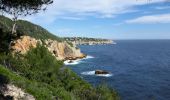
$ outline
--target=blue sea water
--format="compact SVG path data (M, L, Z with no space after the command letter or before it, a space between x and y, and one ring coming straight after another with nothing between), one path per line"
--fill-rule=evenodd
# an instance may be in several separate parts
M84 46L80 46L82 52L88 55L92 56L91 59L84 59L80 61L78 61L79 63L71 65L68 66L84 79L95 86L99 84L104 83L108 84L108 86L116 90L119 94L121 98L121 100L170 100L170 40L121 40L119 41L115 41L118 43L115 45L106 45ZM93 71L97 69L106 70L112 73L112 75L104 76L95 76Z

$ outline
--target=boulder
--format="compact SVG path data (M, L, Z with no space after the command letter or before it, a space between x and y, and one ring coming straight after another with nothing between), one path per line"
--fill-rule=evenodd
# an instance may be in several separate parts
M67 62L69 63L73 63L73 61L71 60L69 61Z
M27 93L20 88L17 87L12 84L6 84L2 86L0 86L0 100L35 100L35 98L31 95Z
M110 74L110 72L102 70L95 70L95 74Z

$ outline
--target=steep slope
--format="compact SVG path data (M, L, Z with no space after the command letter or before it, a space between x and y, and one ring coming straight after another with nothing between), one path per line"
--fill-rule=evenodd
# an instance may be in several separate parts
M17 23L17 32L21 34L22 35L27 35L33 37L37 39L50 39L60 41L64 40L63 39L56 36L52 34L45 29L38 25L36 25L27 21L22 20L18 20ZM0 28L4 31L8 31L12 30L12 26L13 24L12 20L6 17L2 16L0 16Z

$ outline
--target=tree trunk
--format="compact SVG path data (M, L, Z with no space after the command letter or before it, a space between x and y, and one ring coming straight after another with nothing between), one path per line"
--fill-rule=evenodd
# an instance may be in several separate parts
M18 16L17 13L16 9L14 9L13 16L14 16L13 21L14 23L12 29L12 34L13 36L16 32L16 25Z
M6 61L4 59L4 65L7 69Z
M14 23L13 25L11 34L9 36L9 47L8 45L10 51L11 47L11 44L16 34L16 27L17 23L15 22L17 22L15 18L14 21L13 19Z
M15 20L13 26L12 30L12 34L13 36L15 32L16 34L16 22Z

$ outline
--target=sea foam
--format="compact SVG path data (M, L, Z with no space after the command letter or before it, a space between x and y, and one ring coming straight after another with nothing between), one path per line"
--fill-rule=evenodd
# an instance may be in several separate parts
M82 59L91 59L95 57L88 55L84 58Z
M81 63L81 60L79 59L77 60L72 60L71 64L70 62L69 64L70 61L68 60L64 61L64 64L67 65L76 65Z
M70 60L68 60L64 61L64 64L67 65L76 65L81 63L83 61L81 60L91 59L95 57L88 55L86 57L82 59L72 60L71 64L70 62L69 64Z
M95 75L95 71L89 71L85 72L80 73L83 75Z

